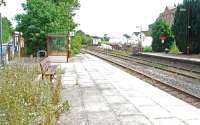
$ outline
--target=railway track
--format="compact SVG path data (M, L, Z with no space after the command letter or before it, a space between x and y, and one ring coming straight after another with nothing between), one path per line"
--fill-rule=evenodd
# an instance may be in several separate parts
M195 81L194 84L200 84L199 78L197 77L195 77L199 75L198 74L194 77L191 77L191 75L189 75L181 73L174 71L169 70L165 70L162 68L157 67L147 64L143 62L133 62L133 60L126 56L124 57L121 55L119 56L115 54L110 53L110 54L105 55L105 52L101 52L101 51L96 52L93 50L81 50L81 52L86 53L88 53L103 59L121 68L145 81L146 81L156 87L157 87L162 90L190 104L196 106L194 107L200 108L200 94L198 93L200 88L200 85L199 85L197 90L194 89L196 89L194 85L194 87L185 87L179 84L184 81L180 78L178 77L184 77L184 79L187 78ZM174 84L174 81L170 80L167 78L156 77L158 76L156 75L152 75L147 69L147 67L152 68L153 68L158 72L162 72L157 74L159 74L162 76L166 76L162 74L164 74L167 73L174 76L177 84ZM184 70L185 73L188 70ZM197 93L194 91L198 91ZM143 68L143 69L141 68L142 66ZM181 70L179 69L178 69L179 71ZM187 84L190 85L190 83Z
M125 60L132 62L130 63L135 63L148 66L163 70L174 73L180 75L187 77L196 79L200 80L200 70L195 70L190 68L184 67L179 66L179 67L163 63L160 63L158 60L157 62L149 60L139 57L132 56L128 56L117 54L113 52L110 52L108 53L104 51L100 50L96 50L92 49L91 51L96 51L103 54L107 54L107 55L119 58Z

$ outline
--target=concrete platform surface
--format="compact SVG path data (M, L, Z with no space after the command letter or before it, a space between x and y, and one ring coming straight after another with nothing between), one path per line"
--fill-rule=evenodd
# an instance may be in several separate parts
M144 55L150 56L161 57L170 59L174 59L186 61L190 61L196 63L200 63L200 54L196 55L177 55L173 54L159 53L141 53Z
M67 64L65 63L60 64L65 71L62 80L63 85L62 94L62 100L69 100L70 104L70 110L62 114L60 118L60 124L63 125L200 125L200 110L158 89L123 71L102 60L90 55L86 54L80 54L72 59L70 63Z

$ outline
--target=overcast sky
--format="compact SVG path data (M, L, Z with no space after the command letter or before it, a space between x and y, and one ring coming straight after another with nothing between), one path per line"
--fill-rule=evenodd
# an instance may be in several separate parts
M7 5L5 7L3 6L0 7L0 11L4 17L5 16L9 18L8 19L14 24L12 25L16 25L15 21L14 20L15 15L23 12L23 10L21 6L21 3L27 0L5 0Z
M104 33L108 34L112 36L120 35L126 33L130 34L134 31L139 30L135 28L142 25L143 29L147 29L148 25L154 22L157 17L158 17L160 12L164 11L165 7L168 5L172 6L173 5L181 2L184 0L80 0L81 4L81 7L79 11L77 11L77 14L75 18L75 21L80 24L78 28L91 35L96 35L103 36ZM7 16L9 19L13 19L15 14L23 12L22 8L21 7L21 3L25 1L26 0L5 0L7 1L7 5L6 7L2 7L0 8L0 12L2 12L3 16Z

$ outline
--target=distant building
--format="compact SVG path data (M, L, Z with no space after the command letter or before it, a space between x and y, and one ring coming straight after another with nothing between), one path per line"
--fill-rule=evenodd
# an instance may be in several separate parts
M168 23L170 27L171 27L174 22L175 15L176 9L176 5L172 6L166 6L165 10L163 11L165 12L160 13L159 17L156 19L159 20L161 19ZM149 33L153 32L152 31L152 27L154 23L152 24L150 24L149 27Z
M95 36L93 38L93 43L91 44L95 45L99 45L97 44L101 43L102 40L101 39L103 38Z
M158 19L161 19L165 21L166 21L171 27L174 22L174 20L176 9L176 5L172 6L166 6L166 7L163 13L160 13L160 15Z
M109 43L114 44L112 43L117 44L122 44L127 42L125 38L122 36L118 36L120 37L110 37L109 42Z
M134 44L139 44L137 43L142 42L142 46L144 47L147 46L151 46L152 42L152 38L149 31L142 31L141 33L139 32L133 32L132 36L131 37L131 38L134 42Z

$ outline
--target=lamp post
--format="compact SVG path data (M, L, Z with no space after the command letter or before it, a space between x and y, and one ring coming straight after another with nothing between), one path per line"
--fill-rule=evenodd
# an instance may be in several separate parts
M192 20L191 22L192 17L191 19L192 15L191 2L192 1L188 0L189 4L189 5L186 10L186 8L180 8L180 12L187 12L187 44L186 42L187 46L186 51L187 55L189 55L191 50L192 50L191 46L192 47L191 45L192 43L191 39L192 39L191 35L192 36L191 28L192 30L191 24Z
M69 50L70 48L69 49L70 40L70 36L68 31L67 36L67 64L69 62L69 58L70 54Z
M66 44L67 48L66 46L67 52L67 64L69 62L70 52L70 10L68 6L66 6L67 4L66 2L65 5L67 9L66 12L67 10L67 18L68 16L67 25L68 23L67 30L67 44L66 42L67 46Z
M66 35L67 39L66 45L67 44L66 46L68 47L66 47L67 51L67 63L68 63L70 55L70 45L71 37L74 36L74 32L70 32L73 28L72 27L74 26L71 26L70 21L71 19L72 21L72 15L71 17L70 12L75 11L73 10L77 10L74 8L70 8L69 4L67 4L67 2L64 3L66 8L67 14L66 12L68 20L67 21L68 26L67 27L67 37Z
M70 45L71 37L75 36L74 35L74 32L70 32L68 33L68 37L67 42L68 40L67 45L67 64L69 62L70 54L70 50L71 46Z

